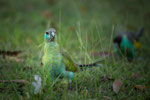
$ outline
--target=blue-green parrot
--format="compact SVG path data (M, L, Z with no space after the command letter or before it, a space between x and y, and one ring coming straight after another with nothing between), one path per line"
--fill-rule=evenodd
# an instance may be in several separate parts
M119 56L124 55L126 57L127 57L128 60L131 61L136 57L137 52L140 48L141 47L140 38L141 37L144 30L144 28L141 28L136 34L131 32L128 32L122 33L116 36L113 41L114 47L114 51L116 55L121 55Z
M74 76L74 72L80 71L81 68L85 66L95 66L99 65L99 64L101 61L96 62L91 64L83 65L79 65L75 64L71 58L66 53L62 52L60 48L58 42L57 44L56 34L56 30L52 28L51 28L47 30L44 35L45 41L44 50L44 54L42 60L44 70L47 70L48 71L52 81L53 81L57 78L59 77L60 78L65 78L69 80L69 84Z

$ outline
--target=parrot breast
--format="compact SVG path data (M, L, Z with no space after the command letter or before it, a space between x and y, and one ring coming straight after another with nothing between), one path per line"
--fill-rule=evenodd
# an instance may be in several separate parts
M60 65L62 62L62 55L60 53L60 49L58 44L56 43L45 43L44 50L44 55L42 59L42 61L45 67L46 66L60 66Z
M121 43L121 49L122 53L124 53L127 57L131 58L135 57L136 53L136 48L135 48L133 43L132 42L128 40L126 36L124 36Z

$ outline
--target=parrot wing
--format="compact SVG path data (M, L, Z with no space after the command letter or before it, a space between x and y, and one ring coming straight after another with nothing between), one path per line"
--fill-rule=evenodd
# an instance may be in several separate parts
M63 57L63 62L65 66L67 71L70 71L75 72L79 71L79 67L77 66L76 65L71 58L66 52L61 51L61 53Z

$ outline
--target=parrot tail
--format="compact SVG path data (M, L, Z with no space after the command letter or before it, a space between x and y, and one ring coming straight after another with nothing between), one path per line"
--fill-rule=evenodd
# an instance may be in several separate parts
M144 30L143 26L142 29L141 27L137 33L137 38L139 39L141 37Z
M87 64L77 64L77 66L81 67L79 68L88 67L97 66L101 66L103 64L99 64L105 60L101 60L93 63Z

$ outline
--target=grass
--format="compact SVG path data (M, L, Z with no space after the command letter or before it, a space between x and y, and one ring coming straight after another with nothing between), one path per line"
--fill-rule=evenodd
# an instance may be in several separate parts
M75 74L75 78L73 79L72 86L73 90L69 91L67 88L67 84L58 83L55 87L51 87L51 82L49 78L45 83L46 84L43 88L45 92L39 95L34 95L33 88L31 84L21 85L23 84L17 84L12 82L8 83L0 83L0 99L29 99L28 94L30 95L30 99L91 99L103 99L107 97L107 99L137 99L144 100L150 98L150 77L149 79L150 74L149 70L150 70L149 56L150 56L149 50L150 50L149 46L150 40L149 41L150 23L149 25L150 17L149 1L145 0L128 0L124 1L114 0L94 0L96 1L86 0L81 1L79 0L74 1L72 0L28 0L24 1L14 0L0 0L0 46L1 50L6 50L10 51L17 50L21 50L23 51L18 58L24 60L24 62L17 62L14 60L10 60L10 57L4 59L0 55L0 80L5 80L22 79L27 80L31 83L35 79L33 79L35 74L39 74L42 69L40 65L42 54L42 48L44 39L43 36L46 28L51 27L55 27L57 30L57 36L58 42L61 47L62 48L69 53L73 60L77 63L87 63L95 61L106 58L105 63L104 61L103 66L91 68ZM90 56L91 52L99 52L108 51L112 52L112 39L117 33L122 31L129 30L136 32L140 27L144 27L145 31L143 36L141 39L142 47L139 55L138 56L141 60L136 59L130 63L124 59L117 60L111 57L97 56ZM112 87L113 81L119 78L122 80L124 89L117 94L113 93ZM145 90L136 89L134 85L139 85L146 86ZM136 73L141 74L141 78L133 78L131 74ZM23 90L23 96L19 89Z

